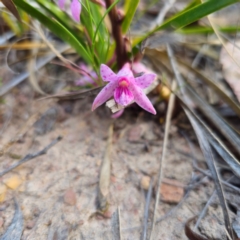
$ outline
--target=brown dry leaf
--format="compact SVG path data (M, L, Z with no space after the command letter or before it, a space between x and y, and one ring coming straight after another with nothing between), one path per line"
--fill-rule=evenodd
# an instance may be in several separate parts
M220 63L222 64L223 70L223 74L226 80L233 90L237 97L239 102L240 102L240 69L237 65L229 55L225 49L226 48L222 48L220 55ZM240 62L240 50L237 46L240 46L240 42L236 40L235 44L236 46L235 46L231 43L227 43L226 46L227 50L231 53L236 62Z
M180 186L179 187L179 182L175 180L168 180L169 183L165 183L167 182L161 184L160 192L161 196L161 200L162 200L169 203L178 203L183 197L184 193L184 189Z

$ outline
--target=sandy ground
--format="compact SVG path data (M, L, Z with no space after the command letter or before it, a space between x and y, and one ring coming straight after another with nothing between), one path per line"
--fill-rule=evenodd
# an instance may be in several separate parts
M0 227L0 234L4 233L11 222L14 214L14 197L18 203L23 216L24 224L22 239L113 239L111 220L112 214L119 209L120 215L122 239L140 239L143 227L144 209L147 193L141 181L152 176L154 189L150 204L148 223L152 217L156 191L156 179L159 167L159 160L162 152L163 126L153 119L151 115L137 110L127 109L122 117L114 121L110 118L110 114L103 106L94 113L90 111L91 99L74 102L47 105L43 118L37 124L29 126L30 123L25 120L45 104L37 102L31 105L21 105L18 100L23 96L19 94L16 98L8 97L13 112L11 120L1 136L2 147L11 139L16 138L18 132L26 126L27 132L1 157L0 170L5 169L17 161L12 157L19 158L42 149L58 136L63 136L62 140L45 154L26 163L2 177L1 182ZM184 226L187 220L199 213L213 191L213 184L209 179L203 178L202 182L193 190L187 193L191 179L197 184L199 174L193 173L191 152L185 139L178 131L178 127L173 124L170 130L170 137L167 156L165 163L163 184L166 183L160 198L166 201L160 201L156 218L161 220L156 225L155 239L187 239L184 232ZM111 156L111 181L108 199L109 209L102 216L96 213L96 202L100 167L106 147L109 126L114 123L113 145ZM199 150L196 146L194 154L200 166L206 165ZM171 210L171 214L165 215Z

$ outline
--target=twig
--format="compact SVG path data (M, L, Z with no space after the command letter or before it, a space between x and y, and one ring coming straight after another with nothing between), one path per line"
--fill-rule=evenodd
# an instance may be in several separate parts
M112 229L112 236L113 234L112 240L121 240L121 228L120 213L120 209L118 206L118 209L113 213L111 221Z
M12 165L12 166L5 170L0 173L0 177L1 177L12 170L16 168L22 164L39 156L46 154L49 149L59 142L62 138L63 137L59 136L43 149L41 151L31 154L27 154L26 156L16 163Z
M156 199L154 208L154 212L153 216L151 232L150 234L150 238L148 239L152 240L153 238L154 228L155 226L156 214L159 203L160 197L160 188L163 170L165 157L167 151L167 147L168 141L169 131L171 120L173 109L174 105L175 97L174 93L171 93L171 94L168 107L166 121L164 138L163 143L163 148L162 155L160 161L159 173L158 177L157 188ZM174 80L171 87L172 92L174 92L176 88L176 81Z
M146 201L144 213L143 229L143 231L142 235L141 240L146 240L147 238L148 223L149 207L151 199L152 193L152 178L150 184L148 191Z
M122 34L121 25L121 19L119 19L119 18L116 6L115 5L109 13L110 21L111 21L112 31L113 36L116 42L116 52L118 68L121 69L124 64L128 61L128 58L125 46L124 41ZM112 5L113 1L111 0L105 0L107 9Z

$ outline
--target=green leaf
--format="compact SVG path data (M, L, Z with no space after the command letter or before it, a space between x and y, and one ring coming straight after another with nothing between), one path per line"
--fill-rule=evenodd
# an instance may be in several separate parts
M196 6L197 5L201 4L201 0L194 0L188 4L183 11L180 12L180 13L190 9Z
M239 2L239 0L210 0L206 2L205 2L194 7L177 14L163 23L163 24L157 27L148 33L144 36L135 40L134 42L134 46L145 39L149 36L157 31L165 29L172 30L176 30L188 25L208 15L232 4Z
M36 0L37 3L44 9L53 17L59 21L60 23L66 27L73 25L73 21L71 19L67 14L54 4L52 2L44 0Z
M214 33L214 30L210 27L204 27L199 26L195 27L187 27L177 30L178 33L185 34L205 34ZM217 29L221 32L234 33L240 30L240 26L226 26L224 27L220 27Z
M71 45L76 51L79 55L83 57L85 61L91 64L93 63L93 60L91 56L86 50L86 46L77 39L68 29L55 19L50 18L40 11L26 2L21 0L14 0L14 3L20 8L25 11L33 17L40 21L40 22L56 35Z
M90 6L90 2L87 0L84 3L84 5L82 1L81 21L82 23L86 29L88 33L89 38L92 40L94 35L94 20L93 16L91 12Z
M129 1L130 0L125 0L125 16L124 20L122 24L122 30L124 34L127 32L131 24L135 13L138 5L139 4L139 0Z
M177 16L175 16L171 18L158 27L153 30L152 33L156 32L156 31L168 28L173 29L173 30L178 29L190 24L191 23L197 21L197 20L206 16L223 8L229 5L239 2L239 0L210 0L206 2L205 2L194 7L188 10Z
M99 22L96 31L95 29L95 33L93 39L93 49L94 47L96 42L96 38L98 33L103 21L106 16L111 10L119 1L120 0L118 0L113 3L112 4L106 11L103 16ZM108 43L103 42L105 43L103 44L107 44ZM106 45L107 49L109 47ZM107 57L105 56L104 56L105 58Z

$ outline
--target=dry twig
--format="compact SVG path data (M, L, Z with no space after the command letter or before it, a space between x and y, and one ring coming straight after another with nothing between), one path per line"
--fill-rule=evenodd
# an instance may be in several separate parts
M142 240L146 240L147 238L148 221L149 212L149 208L152 195L152 178L150 184L148 191L145 205L144 215L143 228L142 238L141 236L141 238Z
M162 155L160 161L159 173L158 177L157 188L156 198L153 217L152 224L152 226L150 236L150 240L152 240L153 239L154 231L156 216L157 209L159 204L160 196L160 188L163 172L165 156L166 156L168 140L170 124L171 124L171 119L174 105L175 97L174 93L171 93L168 108L166 120L165 131L163 143L163 148ZM176 81L174 80L171 87L172 92L174 92L176 88Z

